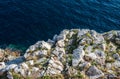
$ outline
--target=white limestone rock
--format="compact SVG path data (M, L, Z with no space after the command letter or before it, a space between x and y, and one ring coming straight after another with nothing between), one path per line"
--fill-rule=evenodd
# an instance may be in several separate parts
M112 68L112 64L110 63L106 63L106 67L107 69L111 69Z
M28 65L25 63L23 63L21 64L22 68L26 70L27 69L29 69Z
M78 36L76 37L81 38L84 34L88 33L89 30L87 29L81 29L83 30L78 30Z
M49 74L50 75L56 75L54 74L58 75L56 74L61 74L61 72L62 72L64 67L63 66L61 62L57 59L54 57L50 57L52 58L48 61L48 65L46 69L48 69L43 73L47 75ZM42 76L42 71L41 74Z
M0 70L6 67L5 62L0 62Z
M33 66L34 64L34 60L30 60L26 62L29 63L27 64Z
M35 67L32 67L32 72L36 72L39 71L39 68Z
M39 46L37 47L44 48L50 50L51 49L51 45L48 43L44 41L39 41L35 44Z
M59 40L56 44L56 46L63 47L65 46L65 44L64 40Z
M83 61L83 56L84 58L85 53L83 49L83 47L79 46L77 49L73 50L73 54L72 65L74 67L78 66L79 62Z
M52 55L53 54L57 56L59 60L61 60L65 54L65 49L64 48L56 47L55 50L52 51Z
M7 71L8 71L15 68L16 66L17 68L17 64L12 64L8 65L5 69Z
M119 68L120 68L120 61L118 61L116 60L112 65L114 66L112 67Z
M96 60L97 58L96 54L94 53L90 53L86 55L92 59L92 60Z

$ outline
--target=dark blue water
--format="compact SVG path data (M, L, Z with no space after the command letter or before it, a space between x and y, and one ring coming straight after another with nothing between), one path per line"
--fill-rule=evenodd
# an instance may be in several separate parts
M57 33L58 34L61 30L65 29L78 28L84 28L93 29L99 32L102 32L112 30L120 30L120 0L0 0L0 45L8 44L6 45L12 44L19 45L28 46L35 43L36 41L41 40L47 40L48 38L52 38L53 35Z

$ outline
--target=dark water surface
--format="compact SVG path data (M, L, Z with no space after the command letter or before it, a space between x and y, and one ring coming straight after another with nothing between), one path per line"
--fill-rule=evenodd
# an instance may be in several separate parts
M102 32L112 30L120 30L120 0L0 0L0 45L8 44L6 45L12 44L26 46L26 47L34 43L39 40L47 40L48 38L52 38L54 34L58 34L61 30L65 29L78 28L84 28L93 29L99 32Z

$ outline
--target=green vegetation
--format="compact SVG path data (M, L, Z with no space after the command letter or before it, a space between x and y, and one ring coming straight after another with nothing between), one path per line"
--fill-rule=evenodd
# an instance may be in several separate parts
M94 59L91 64L96 66L97 64L97 63Z
M88 32L87 31L86 36L89 36L87 37L91 38L91 34Z
M68 63L71 67L72 65L72 61L73 57L72 54L68 54Z
M79 71L79 73L71 77L72 78L76 78L80 79L84 78L84 74L83 76Z
M45 76L37 78L38 79L64 79L64 76L62 75L54 75L52 76Z
M107 56L105 62L107 63L111 63L115 62L115 59L111 57Z
M12 76L13 74L13 79L23 79L19 74L13 73Z

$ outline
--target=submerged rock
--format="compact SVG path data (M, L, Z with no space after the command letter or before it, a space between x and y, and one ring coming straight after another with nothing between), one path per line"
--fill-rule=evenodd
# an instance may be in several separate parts
M120 46L119 48L120 40L119 42L120 36L120 32L118 31L112 31L101 34L93 30L85 29L79 30L81 29L72 29L70 30L63 30L59 35L55 35L51 41L50 38L47 42L43 41L39 41L33 45L32 45L28 48L23 56L20 56L20 53L17 51L10 51L5 49L0 49L0 78L9 79L40 79L89 79L106 79L119 78L120 74Z

